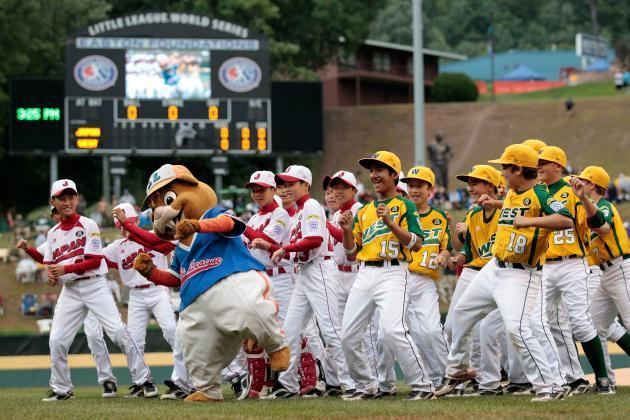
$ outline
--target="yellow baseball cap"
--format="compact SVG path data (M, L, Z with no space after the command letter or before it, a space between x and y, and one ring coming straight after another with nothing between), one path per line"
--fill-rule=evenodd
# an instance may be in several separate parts
M382 164L388 167L398 174L401 172L401 162L399 158L396 154L386 151L378 151L368 158L363 158L359 160L359 164L366 169L370 169L373 164L377 163Z
M561 148L554 146L544 146L538 153L538 159L553 162L565 167L567 166L567 160L565 152Z
M499 188L506 188L507 185L506 180L505 178L501 172L497 170L497 171L499 178Z
M505 148L504 152L499 159L489 160L488 162L492 163L510 165L514 165L531 168L537 168L538 156L536 152L532 147L522 144L514 144Z
M544 141L537 139L527 139L521 144L524 144L532 148L537 152L538 152L543 148L547 146L547 145Z
M592 183L605 189L607 189L610 182L610 176L604 168L597 166L589 166L583 170L581 174L576 176L577 178L588 181L592 182Z
M422 166L415 166L408 171L407 176L402 178L401 181L406 183L410 180L415 179L424 181L430 184L430 186L435 186L435 174L430 168Z
M496 187L500 187L501 178L500 174L496 169L489 165L475 165L472 169L468 174L461 174L456 176L457 179L464 182L468 182L469 178L472 178L488 182Z

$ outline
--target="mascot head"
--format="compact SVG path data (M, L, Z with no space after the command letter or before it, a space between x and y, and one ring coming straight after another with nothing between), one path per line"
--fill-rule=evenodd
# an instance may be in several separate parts
M161 239L170 240L174 238L177 222L186 219L199 219L208 210L216 206L217 202L216 194L210 186L196 179L185 166L165 164L152 174L146 188L146 196L143 206L147 203L153 211L153 227L155 232ZM192 237L186 239L191 242Z

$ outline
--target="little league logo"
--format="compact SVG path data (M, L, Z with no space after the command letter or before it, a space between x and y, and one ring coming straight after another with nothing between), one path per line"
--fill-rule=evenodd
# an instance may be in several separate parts
M224 62L220 67L218 73L219 79L222 85L229 90L235 92L247 92L252 90L259 86L262 78L262 72L260 67L257 63L250 59L245 57L234 57Z
M116 65L113 61L106 57L98 55L91 55L85 57L78 61L74 68L73 73L74 78L78 85L87 90L94 91L103 91L113 86L117 80L118 72Z

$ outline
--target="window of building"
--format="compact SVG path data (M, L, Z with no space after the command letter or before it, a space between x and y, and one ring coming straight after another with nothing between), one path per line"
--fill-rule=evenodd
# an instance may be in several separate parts
M388 72L391 70L391 58L388 53L378 52L374 52L373 57L373 68L375 71Z

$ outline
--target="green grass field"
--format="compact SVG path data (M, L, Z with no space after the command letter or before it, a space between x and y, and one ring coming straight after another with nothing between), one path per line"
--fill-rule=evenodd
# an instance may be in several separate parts
M527 396L461 398L411 402L403 401L401 395L395 398L381 400L357 402L345 402L338 398L331 398L311 400L297 399L278 401L257 401L235 402L230 391L226 390L226 402L219 404L191 404L175 401L128 399L121 396L106 400L100 397L101 388L92 387L76 389L74 400L51 403L46 403L39 401L45 394L45 389L4 389L0 396L0 417L25 419L146 418L156 419L169 418L289 418L357 418L376 417L400 418L423 417L446 418L553 418L564 417L568 418L609 419L626 417L630 406L630 388L619 389L617 395L603 396L592 394L571 397L566 400L546 403L531 403Z
M620 96L624 93L616 90L612 81L603 81L601 82L589 83L576 86L568 86L533 92L519 94L497 95L495 100L501 102L536 100L565 100L570 97L574 99L579 98L610 96ZM481 95L479 101L492 101L492 95Z

